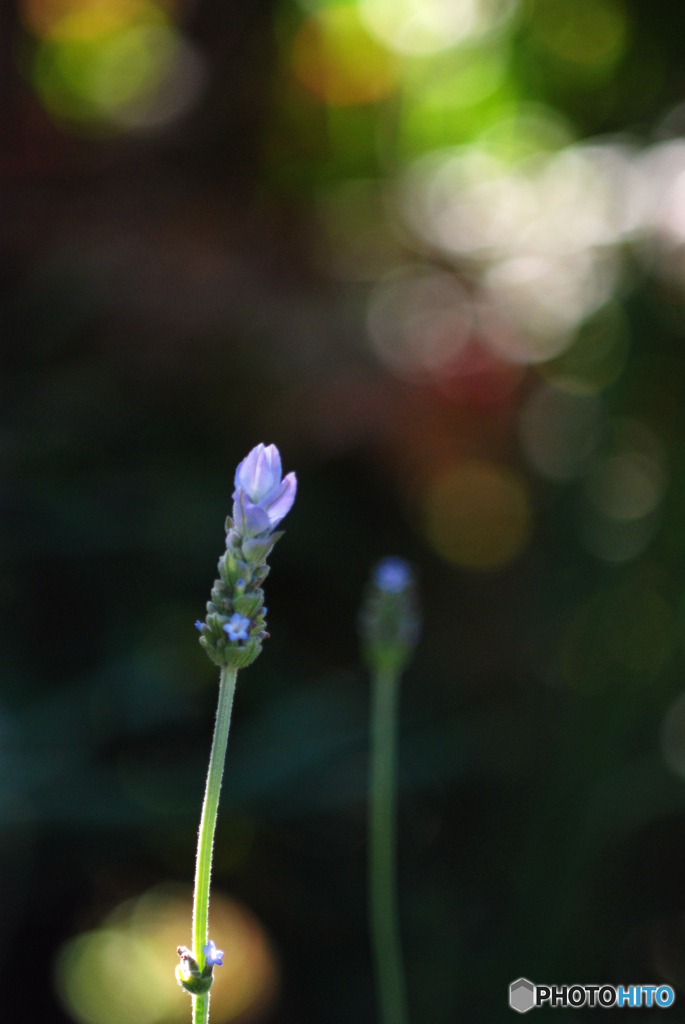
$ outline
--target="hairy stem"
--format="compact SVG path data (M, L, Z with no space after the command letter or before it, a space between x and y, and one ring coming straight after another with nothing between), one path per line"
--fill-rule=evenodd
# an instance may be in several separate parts
M199 995L192 996L193 1003L192 1020L192 1024L207 1024L209 1017L209 1010L210 992Z
M397 713L399 673L391 669L381 669L374 675L371 720L371 753L369 819L369 906L371 938L375 963L377 995L382 1024L407 1024L406 988L400 943L396 883L396 799Z
M193 910L193 953L201 971L205 965L203 947L208 941L208 918L213 847L219 801L237 674L236 667L221 667L221 673L219 697L198 839ZM193 1024L207 1024L209 1017L209 993L193 996Z

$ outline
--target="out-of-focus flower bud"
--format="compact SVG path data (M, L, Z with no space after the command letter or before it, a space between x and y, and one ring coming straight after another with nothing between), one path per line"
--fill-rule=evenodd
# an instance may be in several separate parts
M376 565L373 575L373 583L381 590L388 593L399 593L408 588L412 583L412 573L408 562L398 556L392 556L382 560Z
M378 563L373 571L372 578L360 615L359 624L366 659L371 669L401 671L409 661L420 634L420 621L417 606L415 581L409 563L398 557L389 557Z

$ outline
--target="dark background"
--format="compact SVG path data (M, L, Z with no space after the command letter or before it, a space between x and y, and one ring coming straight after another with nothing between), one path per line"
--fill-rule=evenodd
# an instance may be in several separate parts
M350 168L327 150L324 109L284 84L283 25L302 14L265 0L206 0L176 16L208 61L207 88L194 111L159 133L119 132L48 116L26 72L35 39L9 5L2 13L0 329L2 578L3 629L0 692L0 917L7 977L4 1020L50 1024L71 1020L55 995L52 961L65 941L100 924L116 905L160 883L192 881L194 844L216 697L216 672L199 647L193 621L202 614L222 546L236 463L258 442L276 443L301 486L266 583L271 636L259 661L240 676L219 827L216 886L252 908L281 959L282 992L261 1018L279 1024L376 1020L365 914L365 790L368 681L360 662L354 621L370 567L380 556L398 552L416 564L423 602L424 635L401 691L400 906L413 1022L508 1020L507 984L522 974L540 983L668 981L679 989L670 1019L681 1019L685 964L685 788L660 757L661 721L683 689L681 602L685 593L683 308L681 293L634 267L623 302L631 323L632 355L604 398L612 415L639 416L660 434L669 462L669 485L654 540L638 557L616 566L585 551L574 527L574 491L528 476L536 512L532 539L518 559L498 570L477 573L442 560L425 537L414 493L421 466L454 449L521 464L514 425L534 371L499 406L452 402L432 388L394 379L368 350L362 320L368 284L337 280L322 269L315 193L320 181L385 174L370 146ZM632 33L623 58L602 81L581 80L537 54L524 12L513 34L511 70L523 98L552 105L572 121L580 137L627 131L648 142L666 112L685 97L685 11L680 4L644 1L628 5ZM656 656L625 658L620 653L649 616L655 592L669 610ZM582 631L559 655L560 638L578 608L585 609Z

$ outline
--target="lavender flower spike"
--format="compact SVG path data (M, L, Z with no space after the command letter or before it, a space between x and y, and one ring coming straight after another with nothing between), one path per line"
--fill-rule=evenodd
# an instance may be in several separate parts
M259 443L236 468L233 517L235 527L242 536L254 537L269 533L289 511L294 501L297 487L296 475L291 473L281 480L282 467L280 455L275 445L265 446Z
M226 521L226 550L218 565L219 575L212 590L205 621L195 623L200 632L200 643L214 662L221 667L244 668L260 654L263 639L267 638L263 591L261 586L269 571L267 560L274 546L283 534L274 528L292 507L297 487L296 475L292 472L282 479L281 458L276 446L259 444L249 453L236 469L233 513Z

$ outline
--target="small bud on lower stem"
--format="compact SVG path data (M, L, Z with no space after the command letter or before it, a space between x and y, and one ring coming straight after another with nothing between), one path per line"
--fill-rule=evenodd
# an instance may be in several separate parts
M209 991L213 982L213 964L207 964L201 973L199 966L192 953L187 947L181 946L176 950L182 962L176 967L176 977L180 985L192 995L199 995Z

